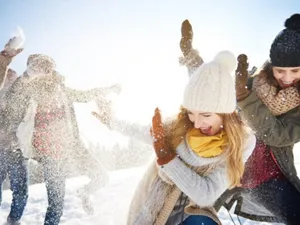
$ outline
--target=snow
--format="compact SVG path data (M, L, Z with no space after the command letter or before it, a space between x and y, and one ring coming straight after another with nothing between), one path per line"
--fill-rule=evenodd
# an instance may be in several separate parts
M68 225L125 225L126 221L127 213L131 199L137 184L144 173L147 166L143 166L141 167L133 167L125 169L115 170L109 172L110 180L107 186L101 189L91 197L95 210L95 214L91 216L87 215L82 208L81 200L77 197L76 190L88 182L88 178L83 176L68 179L67 182L64 213L61 219L61 225ZM43 224L44 217L47 205L47 200L46 189L44 183L31 185L29 189L29 197L22 221L26 225L38 225ZM11 198L11 190L7 190L3 192L3 198L0 210L0 225L5 224L6 218L10 210ZM234 223L232 221L228 212L223 207L219 213L219 217L221 218L223 225L238 225L240 224L237 217L232 213L231 213ZM297 144L294 149L295 162L297 171L300 171L300 144ZM256 222L244 219L240 217L241 224L246 225L254 225L258 224L265 225L274 225L279 223L270 223ZM105 160L109 160L107 157Z
M88 215L83 211L80 199L76 196L76 189L88 182L88 178L84 177L79 177L68 179L67 182L64 213L60 224L67 225L80 225L84 224L89 225L126 225L126 216L129 206L131 198L134 192L135 188L144 172L147 167L134 167L134 168L119 170L110 172L110 180L108 185L97 192L97 193L91 197L95 208L95 214L91 216ZM23 222L27 225L42 225L47 205L46 189L44 183L30 186L28 203L23 218ZM3 192L3 203L1 207L0 220L1 225L5 223L10 208L11 198L11 193L9 190ZM234 224L231 220L229 214L225 209L221 209L219 213L221 219L224 225L230 225ZM241 223L244 225L252 225L256 224L269 225L273 223L262 223L246 220L240 218ZM236 216L232 214L235 224L239 224Z

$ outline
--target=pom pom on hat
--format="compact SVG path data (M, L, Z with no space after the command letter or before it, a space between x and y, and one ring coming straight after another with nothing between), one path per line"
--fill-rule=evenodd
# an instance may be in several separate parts
M286 20L284 26L288 29L298 31L300 31L300 14L293 14L291 17Z
M272 66L283 67L300 67L300 14L294 14L286 20L284 24L286 28L281 31L275 38L271 46L270 53L270 58Z
M183 102L182 103L183 107L189 110L202 111L214 113L233 113L236 108L236 99L234 78L231 74L234 70L236 66L236 58L231 52L227 51L221 51L215 56L213 61L206 63L202 64L191 76L187 85L184 92Z
M234 54L229 51L225 50L220 52L214 57L214 61L218 63L229 73L233 72L235 69L237 64L236 61L236 57L235 59Z

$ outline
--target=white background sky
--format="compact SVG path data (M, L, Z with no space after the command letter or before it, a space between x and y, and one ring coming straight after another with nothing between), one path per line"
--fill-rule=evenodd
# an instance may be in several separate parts
M11 67L21 74L26 68L26 61L29 54L36 53L48 54L56 60L59 71L66 76L67 85L75 88L84 89L108 85L118 81L123 87L122 94L116 99L115 106L117 116L124 119L145 123L149 123L155 106L160 106L164 115L175 114L181 102L183 86L187 80L186 70L178 65L178 58L181 54L179 49L180 31L181 22L185 19L189 19L194 29L194 46L198 49L205 60L210 60L218 51L226 49L230 50L236 54L244 53L248 55L251 65L260 65L268 58L269 48L274 37L283 27L284 20L292 14L300 11L300 1L279 1L211 0L207 1L203 0L147 0L50 0L1 0L0 5L0 25L1 31L0 44L4 45L14 30L16 26L22 27L27 38L24 52L14 60ZM96 107L92 103L87 105L77 104L79 123L82 131L89 139L109 145L125 139L114 133L109 132L91 116L90 111Z

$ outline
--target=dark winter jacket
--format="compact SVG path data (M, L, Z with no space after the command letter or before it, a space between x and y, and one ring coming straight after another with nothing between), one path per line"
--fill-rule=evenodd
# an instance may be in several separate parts
M250 126L255 130L257 138L269 146L282 173L291 183L300 193L300 181L298 177L294 163L293 147L295 143L300 142L300 110L298 106L286 113L276 117L270 111L257 96L255 92L252 92L247 98L237 104L240 108L242 117L247 120ZM214 207L218 210L223 205L230 209L235 200L239 200L236 209L237 211L241 211L240 215L245 216L253 220L273 222L278 222L275 216L259 205L253 205L251 198L251 191L241 188L235 188L235 189L225 192L217 202ZM249 86L251 89L252 80L251 78Z

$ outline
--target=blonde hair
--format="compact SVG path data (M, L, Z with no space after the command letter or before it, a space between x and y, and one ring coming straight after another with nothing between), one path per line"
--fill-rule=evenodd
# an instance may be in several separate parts
M244 171L244 164L242 158L244 143L247 135L246 128L245 124L241 121L239 116L236 112L229 114L219 114L223 119L224 124L223 125L224 130L228 137L228 145L225 147L228 148L227 160L228 173L228 177L230 181L230 188L240 185L240 181ZM185 137L186 133L193 127L193 123L189 119L187 111L185 108L181 107L179 113L176 118L166 125L166 135L167 141L172 150L176 151L177 146L182 142Z

